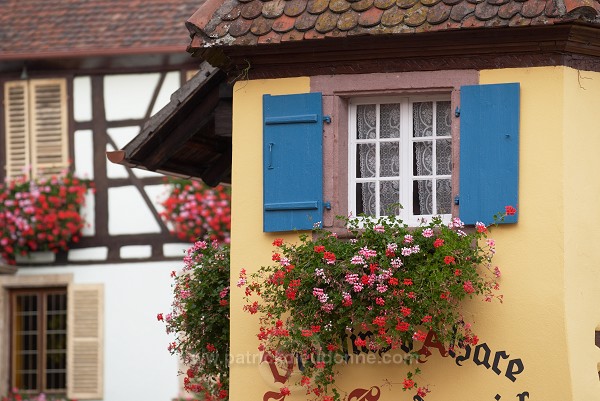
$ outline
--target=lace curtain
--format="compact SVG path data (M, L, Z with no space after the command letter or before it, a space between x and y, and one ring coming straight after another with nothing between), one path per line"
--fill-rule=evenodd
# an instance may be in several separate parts
M377 204L379 204L379 215L390 215L399 214L400 179L380 180L376 178L400 177L400 157L399 150L400 128L400 104L380 104L379 140L379 146L379 174L377 174L376 153L377 140L376 123L376 104L357 106L357 139L365 140L373 140L373 143L364 143L358 144L357 152L358 156L356 176L360 178L373 178L374 182L357 183L357 203L362 203L362 210L357 210L373 217L377 215ZM437 102L435 117L437 132L433 134L433 102L413 103L413 137L423 139L413 143L413 175L425 178L414 182L413 189L413 214L419 215L436 213L441 214L450 213L451 187L450 179L436 179L436 191L437 199L435 211L433 207L433 179L425 179L434 174L434 167L438 175L451 175L451 139L436 139L436 136L450 136L450 102ZM376 185L379 185L379 203L376 198ZM433 157L433 146L436 146L436 159L434 164Z

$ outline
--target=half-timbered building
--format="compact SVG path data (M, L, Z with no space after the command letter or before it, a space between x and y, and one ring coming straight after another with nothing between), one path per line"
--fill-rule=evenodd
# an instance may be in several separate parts
M0 179L8 179L25 173L34 178L71 168L77 176L92 180L96 190L88 194L83 212L87 223L80 241L71 245L68 252L30 254L18 257L17 266L0 266L0 397L16 386L25 393L67 394L70 398L113 401L126 400L170 400L178 396L178 360L167 351L169 340L161 323L156 323L156 314L169 308L171 297L170 272L177 269L185 246L172 236L159 216L161 198L165 196L164 175L107 163L105 152L120 149L140 132L146 120L168 102L171 94L197 72L199 63L184 52L189 39L184 23L203 1L84 1L10 0L0 2L0 129Z

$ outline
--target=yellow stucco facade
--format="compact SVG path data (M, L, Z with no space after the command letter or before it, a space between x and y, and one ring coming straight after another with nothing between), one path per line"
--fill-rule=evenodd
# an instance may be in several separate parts
M496 264L502 269L501 289L505 303L475 301L465 303L465 312L473 323L481 344L464 360L441 356L436 350L421 367L420 385L429 384L432 391L426 398L430 401L473 401L514 400L581 401L600 400L600 349L594 345L594 331L600 329L600 267L595 254L600 232L596 225L600 220L600 181L594 175L599 170L600 126L598 116L600 109L600 74L561 67L541 67L517 69L489 70L479 72L479 84L520 82L520 124L519 223L493 229L492 236L497 242ZM296 234L262 233L262 94L306 93L310 91L310 77L238 82L234 88L232 237L231 258L232 282L236 282L241 267L251 272L271 262L272 241L278 237L292 242ZM281 383L275 383L257 350L257 318L243 311L243 290L233 287L231 295L231 401L269 400L265 393L281 388ZM369 363L344 367L337 382L344 391L375 386L381 388L380 401L413 400L413 394L401 390L401 382L408 368L400 364ZM298 389L288 400L301 400L307 397Z

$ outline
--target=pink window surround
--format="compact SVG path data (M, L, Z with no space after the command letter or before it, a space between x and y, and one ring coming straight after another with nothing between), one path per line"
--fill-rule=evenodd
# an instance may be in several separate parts
M347 215L348 211L348 100L352 98L363 97L435 94L451 94L452 123L451 127L453 171L452 177L453 199L458 193L459 173L458 169L459 155L459 118L454 116L454 110L460 107L460 87L464 85L474 85L479 83L479 72L475 70L451 70L447 71L435 71L346 75L332 76L311 76L311 92L323 92L323 114L332 116L332 123L324 124L323 151L324 158L323 179L324 202L331 202L331 210L324 210L323 226L343 233L343 224L334 217L340 215ZM457 216L458 206L452 205L452 214Z

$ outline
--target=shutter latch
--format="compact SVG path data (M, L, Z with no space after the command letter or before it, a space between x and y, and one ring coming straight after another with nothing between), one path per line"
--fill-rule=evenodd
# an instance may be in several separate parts
M456 107L456 108L454 113L455 117L460 117L460 111L459 107Z
M325 203L323 205L325 209L330 210L331 210L331 203L329 202L323 202Z
M459 195L456 195L454 199L454 203L455 205L459 205Z
M330 124L332 120L331 116L330 115L326 115L324 116L323 117L323 121L327 123L328 124Z

